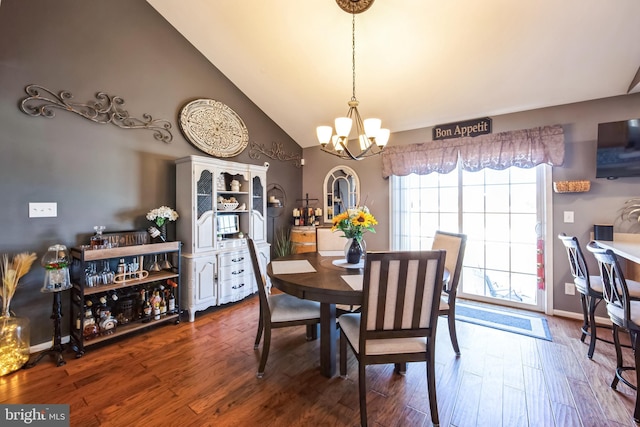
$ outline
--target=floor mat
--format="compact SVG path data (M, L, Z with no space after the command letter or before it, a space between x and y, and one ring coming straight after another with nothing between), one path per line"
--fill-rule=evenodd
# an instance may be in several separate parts
M552 341L552 339L546 319L535 314L523 314L519 312L514 312L498 308L492 308L488 306L483 306L457 301L456 304L456 320L462 321L488 327L529 336L536 338Z

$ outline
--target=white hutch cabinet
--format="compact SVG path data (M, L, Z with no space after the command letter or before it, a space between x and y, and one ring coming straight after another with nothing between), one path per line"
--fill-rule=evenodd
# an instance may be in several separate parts
M256 242L259 259L265 268L270 259L270 247L266 240L267 232L266 209L266 180L267 166L250 165L201 156L190 156L176 160L176 190L177 210L181 216L177 223L177 238L183 242L182 255L182 270L183 274L181 302L182 308L188 310L190 321L194 321L195 313L209 307L237 301L257 292L257 286L247 245L246 234Z

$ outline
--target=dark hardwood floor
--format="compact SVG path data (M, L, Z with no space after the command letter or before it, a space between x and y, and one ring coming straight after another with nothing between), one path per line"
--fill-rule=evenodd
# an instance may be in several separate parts
M274 330L271 351L264 378L256 379L259 354L253 348L258 316L258 300L256 296L237 304L197 314L195 323L170 324L97 347L90 347L84 357L75 360L73 353L66 353L66 366L58 367L45 358L36 367L0 377L0 403L70 403L72 426L354 426L359 425L357 374L355 359L350 354L348 379L322 377L319 372L319 341L306 342L304 327ZM588 345L579 341L579 322L550 316L549 322L553 343L461 322L457 322L462 355L456 359L451 347L444 318L439 323L436 358L438 405L442 426L505 426L635 426L632 415L636 392L621 383L616 392L609 387L615 366L613 345L598 342L592 361L586 357ZM383 365L367 367L369 424L373 426L430 426L424 364L410 364L406 376L394 375L392 366ZM625 362L632 365L632 353L625 348Z

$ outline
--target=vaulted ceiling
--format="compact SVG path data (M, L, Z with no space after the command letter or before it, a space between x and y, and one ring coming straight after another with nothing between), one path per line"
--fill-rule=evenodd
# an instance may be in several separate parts
M634 81L640 65L640 0L376 0L368 11L356 15L356 93L363 117L377 117L393 132L421 128L444 123L621 95L639 90ZM333 125L333 119L346 114L352 91L352 16L340 9L335 0L146 0L260 108L303 148L316 145L315 127L321 124Z

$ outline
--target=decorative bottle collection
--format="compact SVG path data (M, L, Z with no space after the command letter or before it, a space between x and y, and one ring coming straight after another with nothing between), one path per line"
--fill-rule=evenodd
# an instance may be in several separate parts
M301 201L305 203L305 207L297 208L293 209L293 226L319 226L322 216L322 209L318 208L314 208L309 206L309 202L317 201L319 199L309 198L308 192L304 199L297 199L297 201Z
M307 207L305 208L297 208L293 209L293 213L294 223L295 226L319 226L322 215L322 209L318 208Z
M174 289L178 286L172 279L123 289L113 290L107 292L85 297L83 314L78 311L75 328L78 330L82 329L82 336L86 341L99 336L109 335L116 331L117 327L131 322L138 321L145 323L155 320L162 320L162 318L177 312Z

